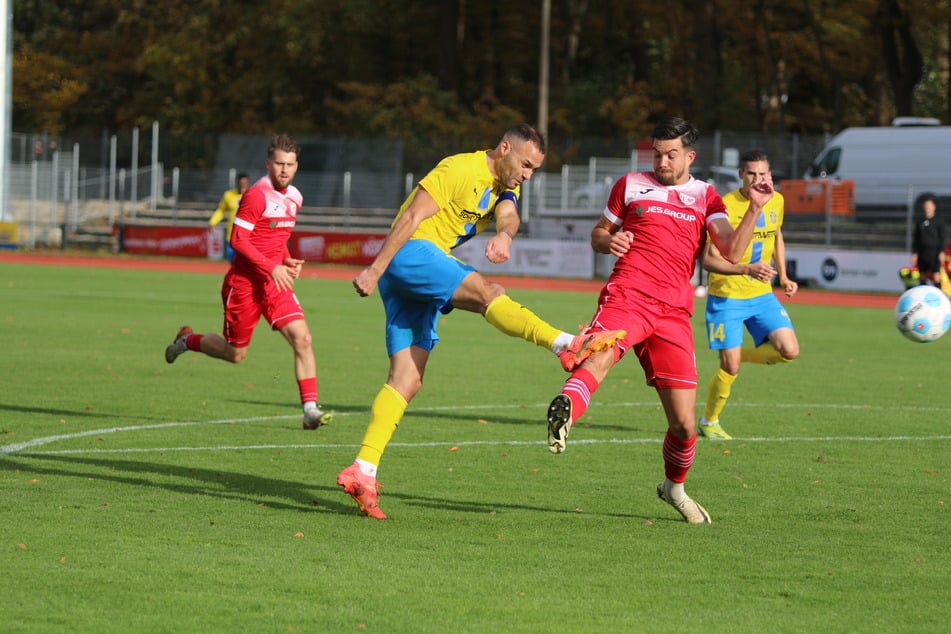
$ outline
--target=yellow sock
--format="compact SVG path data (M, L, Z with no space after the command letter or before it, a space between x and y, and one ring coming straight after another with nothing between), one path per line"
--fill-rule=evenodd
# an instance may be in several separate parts
M721 368L719 368L716 374L710 382L708 389L708 395L703 416L709 421L718 421L721 413L730 395L732 385L736 378L736 375L731 375Z
M741 350L741 362L769 365L782 362L791 362L791 360L785 358L767 341L754 348L744 347Z
M543 320L526 307L516 302L506 295L501 295L490 302L486 309L485 314L486 321L502 332L508 335L522 338L539 346L552 350L556 339L562 332Z
M357 458L378 466L385 448L395 432L407 406L407 402L399 392L388 384L384 384L375 399L371 408L370 421L366 430Z

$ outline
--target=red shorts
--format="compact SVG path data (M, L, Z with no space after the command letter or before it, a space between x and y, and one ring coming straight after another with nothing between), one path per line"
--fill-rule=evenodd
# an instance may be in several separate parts
M245 277L229 271L224 280L221 291L224 310L224 336L228 343L237 348L247 347L250 343L254 330L262 315L273 330L279 330L293 321L304 318L303 310L293 291L278 291L272 280L268 279L264 283L252 281Z
M619 359L629 349L633 348L644 370L647 384L660 389L696 389L698 379L693 332L689 314L683 308L676 308L647 296L635 290L623 288L610 282L603 290L599 298L599 306L591 322L591 330L624 330L628 333L620 343Z

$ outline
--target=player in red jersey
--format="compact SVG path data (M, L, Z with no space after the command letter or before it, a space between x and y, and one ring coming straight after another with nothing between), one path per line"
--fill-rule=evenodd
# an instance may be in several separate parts
M287 134L272 137L265 165L268 173L242 195L233 228L231 244L237 254L224 280L221 291L224 308L224 333L195 334L189 326L183 326L165 352L166 361L171 364L188 349L233 363L239 363L246 357L255 327L263 315L273 330L280 331L294 351L294 369L303 410L303 429L314 429L331 421L332 413L322 411L318 404L317 370L311 335L303 310L294 292L294 283L299 276L304 261L290 256L287 243L296 222L296 216L302 205L302 194L291 184L298 168L300 146Z
M662 446L666 479L656 487L658 496L671 505L690 523L710 523L709 513L684 492L684 481L694 458L696 437L695 409L697 377L691 317L693 310L692 274L708 235L721 254L732 263L740 259L750 242L757 217L773 192L771 178L751 188L749 208L735 231L730 224L723 201L710 184L691 178L689 168L697 155L694 148L699 132L690 122L672 116L659 122L653 132L653 172L630 173L615 182L600 220L592 231L591 242L594 251L618 257L614 269L602 290L589 330L624 330L627 334L614 348L592 354L571 375L548 408L549 448L553 453L563 453L570 428L585 412L593 395L612 367L632 348L644 370L648 385L655 387L667 417L668 429Z

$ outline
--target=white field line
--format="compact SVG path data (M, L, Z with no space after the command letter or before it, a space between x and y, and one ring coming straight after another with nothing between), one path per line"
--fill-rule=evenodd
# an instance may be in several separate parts
M296 414L291 416L258 417L204 421L185 421L107 428L43 437L19 443L0 445L0 455L31 455L119 453L157 453L179 451L210 451L349 448L360 447L356 444L311 443L287 445L250 445L244 446L218 445L195 447L164 447L109 449L78 449L27 451L33 448L73 439L114 433L204 425L219 425L280 420L300 417ZM882 437L842 436L788 437L756 437L736 438L735 442L782 443L801 442L895 442L951 440L951 435L914 436L903 435ZM907 412L951 412L951 408L833 404L736 403L732 407L859 410ZM546 441L499 440L495 441L459 441L407 443L391 442L388 446L403 447L499 446L528 446L541 444ZM506 409L535 408L542 410L548 404L522 405L503 405L491 406L483 404L467 406L443 406L407 410L408 415L418 412L474 410L495 411ZM576 439L571 444L642 444L663 442L661 437L616 439ZM660 407L657 401L601 404L608 407ZM367 416L367 412L337 413L336 417Z

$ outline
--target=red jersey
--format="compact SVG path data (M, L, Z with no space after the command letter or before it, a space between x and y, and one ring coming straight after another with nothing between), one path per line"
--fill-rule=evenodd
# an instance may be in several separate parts
M231 243L236 253L232 266L233 272L251 279L270 279L270 272L290 256L287 244L296 222L296 216L302 205L302 193L291 184L285 191L275 190L269 176L260 179L242 195L235 219Z
M697 262L705 245L707 224L715 217L728 218L723 201L710 184L692 178L682 185L666 186L657 181L651 171L624 175L613 186L603 215L622 231L630 231L634 237L629 251L617 261L608 282L622 285L693 314L693 292L691 281Z

